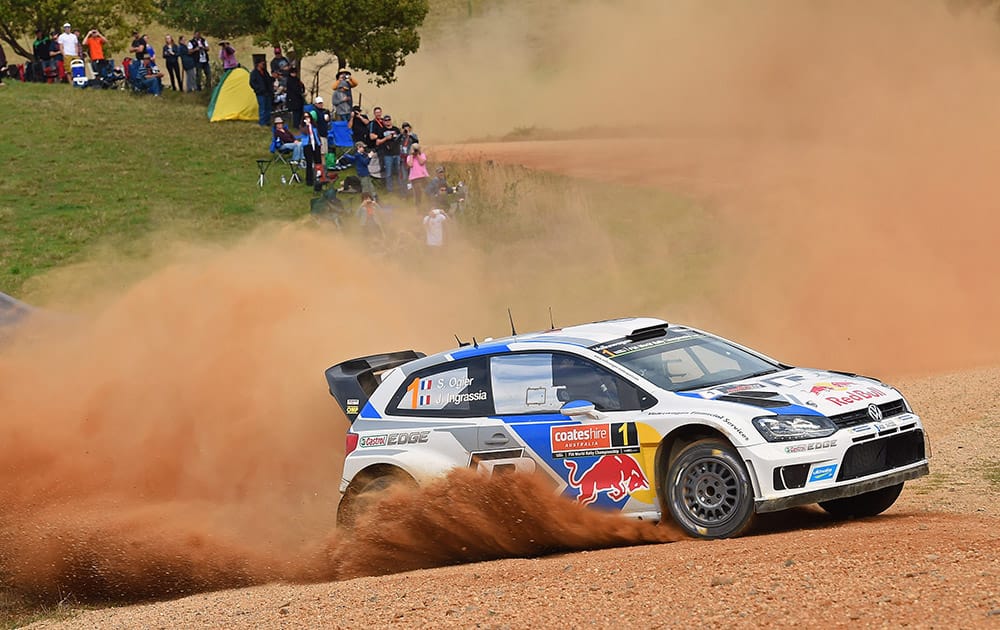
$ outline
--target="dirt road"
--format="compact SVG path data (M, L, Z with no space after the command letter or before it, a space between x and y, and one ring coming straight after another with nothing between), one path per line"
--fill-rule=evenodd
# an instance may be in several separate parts
M933 441L932 476L909 484L897 505L880 518L837 523L815 508L802 508L763 517L752 535L740 539L708 542L691 540L526 559L510 559L309 585L272 585L197 595L173 601L84 612L66 621L36 623L38 628L209 628L405 626L516 627L536 626L655 627L701 626L722 627L839 625L988 628L1000 624L1000 515L997 507L1000 404L994 392L1000 390L1000 367L922 378L899 383L925 418ZM369 549L383 561L398 551L388 544L385 549Z

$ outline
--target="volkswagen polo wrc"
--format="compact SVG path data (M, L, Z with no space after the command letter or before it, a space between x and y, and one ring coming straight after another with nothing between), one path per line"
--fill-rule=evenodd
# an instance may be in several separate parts
M877 380L849 373L793 367L701 330L645 317L599 322L487 341L430 356L407 350L341 362L325 371L330 390L350 420L338 521L348 527L375 493L394 483L420 483L457 467L470 467L486 473L535 472L548 476L561 494L584 505L614 510L631 517L658 520L666 514L693 536L711 538L736 536L746 531L756 514L816 503L835 516L873 516L892 506L906 481L928 474L928 453L922 423L899 391Z

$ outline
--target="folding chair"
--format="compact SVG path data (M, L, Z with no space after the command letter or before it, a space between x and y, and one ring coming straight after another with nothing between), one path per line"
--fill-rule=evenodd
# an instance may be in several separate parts
M268 159L257 159L256 161L259 172L258 183L259 188L263 188L264 183L265 179L265 175L268 169L273 162L273 157Z
M272 154L272 159L268 162L268 168L271 163L277 162L285 164L289 169L290 174L285 183L297 182L301 184L301 179L299 173L300 165L290 158L292 151L279 149L281 145L277 137L273 137L270 147L270 151ZM263 179L263 173L261 173L261 182ZM268 170L265 166L264 171Z

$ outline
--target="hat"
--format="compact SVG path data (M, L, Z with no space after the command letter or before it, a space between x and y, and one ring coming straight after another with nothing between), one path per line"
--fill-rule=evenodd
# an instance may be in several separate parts
M383 120L392 120L391 115L388 114L384 114L383 116Z
M281 53L282 51L282 49L280 47L276 46L274 48L274 53Z
M401 126L405 128L411 127L410 123L405 121L404 121Z
M436 172L439 173L444 173L445 171L444 167L443 166L439 166L436 168Z
M63 26L63 28L71 28L71 24L67 22Z
M274 118L274 122L275 124L280 123L284 123L284 119L279 116Z
M318 96L314 99L314 103L323 103L324 101L325 100L321 97L323 96Z

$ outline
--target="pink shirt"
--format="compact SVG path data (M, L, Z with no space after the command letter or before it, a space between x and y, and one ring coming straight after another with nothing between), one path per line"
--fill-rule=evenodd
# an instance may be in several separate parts
M430 176L426 167L427 157L425 153L421 152L419 156L409 155L407 157L407 165L410 170L409 173L409 180L414 180Z

